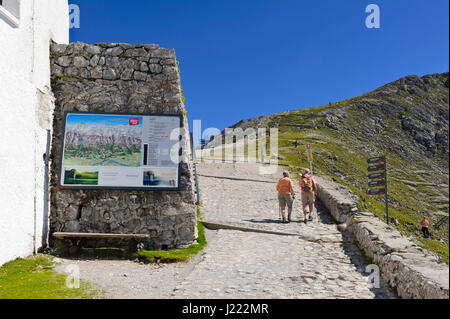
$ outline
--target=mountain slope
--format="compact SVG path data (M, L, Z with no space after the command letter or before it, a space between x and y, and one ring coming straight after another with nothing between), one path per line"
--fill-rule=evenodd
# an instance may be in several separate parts
M421 216L425 213L431 220L432 225L449 212L448 198L449 194L449 76L448 72L441 74L432 74L421 77L415 76L407 76L361 96L325 106L296 110L242 121L231 127L236 128L278 127L279 131L279 154L280 162L294 166L309 167L306 156L305 143L311 143L314 157L313 169L316 173L329 176L351 189L360 199L359 210L369 210L382 219L384 215L384 196L371 196L366 194L367 186L367 158L385 154L387 158L390 207L390 215L400 223L396 227L405 234L412 237L427 249L438 254L448 263L448 231L431 229L432 239L421 239L420 224ZM294 147L294 141L298 141L298 148Z

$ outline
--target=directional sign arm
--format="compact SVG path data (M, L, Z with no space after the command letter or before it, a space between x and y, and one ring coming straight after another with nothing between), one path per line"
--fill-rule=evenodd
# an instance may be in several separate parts
M385 186L385 180L383 179L384 180L370 181L369 180L368 186L370 187L374 187Z
M379 164L381 165L373 165L368 167L368 170L369 172L376 171L384 170L384 166L385 168L384 164Z
M370 158L367 160L368 165L369 164L384 163L385 159L383 155L382 157L378 157Z
M385 189L383 188L376 188L374 189L369 189L367 190L367 194L372 195L380 195L385 194Z
M373 179L384 178L385 176L385 174L383 173L374 173L367 175L368 179Z

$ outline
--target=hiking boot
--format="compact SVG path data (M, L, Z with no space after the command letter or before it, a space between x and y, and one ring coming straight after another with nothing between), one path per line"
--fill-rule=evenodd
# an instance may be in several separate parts
M289 214L288 217L288 222L291 222L291 214Z
M304 219L304 223L307 224L307 219L305 215Z
M309 221L312 221L313 219L312 215L310 214L308 218Z

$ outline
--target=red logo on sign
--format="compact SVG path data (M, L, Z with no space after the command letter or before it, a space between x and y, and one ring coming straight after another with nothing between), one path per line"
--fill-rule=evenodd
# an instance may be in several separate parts
M139 125L139 118L132 118L134 119L129 119L129 125Z

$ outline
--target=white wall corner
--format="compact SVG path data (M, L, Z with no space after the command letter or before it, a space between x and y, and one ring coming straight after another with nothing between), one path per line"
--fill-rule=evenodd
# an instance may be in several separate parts
M39 127L44 130L52 130L52 119L53 115L55 98L49 86L46 86L42 89L37 89L38 105L36 111L36 115Z

